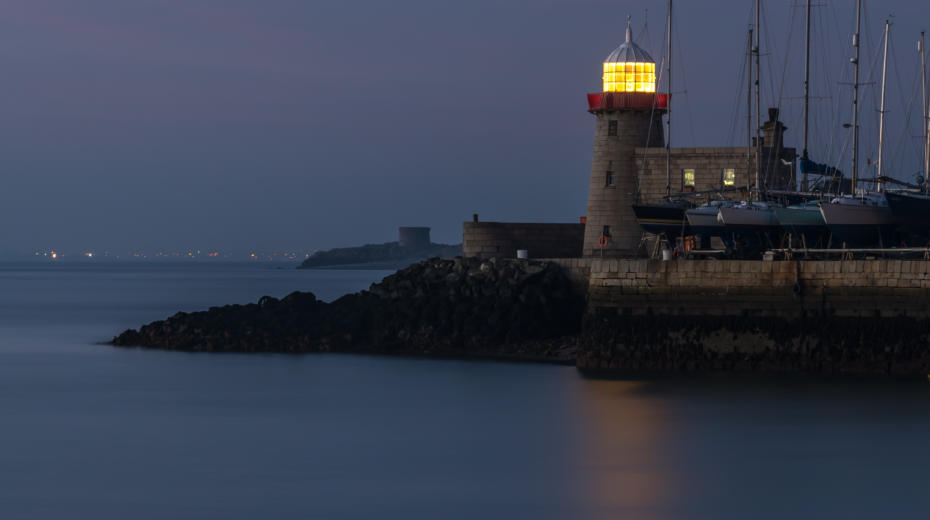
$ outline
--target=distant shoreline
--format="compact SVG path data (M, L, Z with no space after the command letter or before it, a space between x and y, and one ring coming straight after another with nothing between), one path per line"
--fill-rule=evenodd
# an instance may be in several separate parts
M406 246L397 241L379 244L368 244L356 247L340 248L317 252L304 260L297 268L302 269L339 268L350 269L401 269L419 261L436 257L447 258L462 255L462 244L454 245L427 243L417 246Z

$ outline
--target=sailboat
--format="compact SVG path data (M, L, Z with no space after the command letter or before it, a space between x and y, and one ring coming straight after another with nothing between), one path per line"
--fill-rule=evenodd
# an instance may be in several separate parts
M923 101L922 115L923 119L924 155L923 159L924 169L924 190L886 192L885 195L890 209L907 241L911 245L927 245L930 241L930 196L927 192L927 183L926 178L930 169L930 112L928 112L928 94L926 84L926 58L924 32L921 32L921 38L918 43L920 52Z
M671 195L671 152L670 148L671 134L671 96L668 97L667 105L665 146L666 154L666 190L665 201L653 204L633 204L632 208L638 224L645 232L657 235L662 235L671 240L679 236L687 236L691 234L685 212L692 205L682 200L672 200ZM671 93L671 68L672 0L668 0L667 26L666 73L666 80L669 93Z
M875 246L886 247L892 245L895 225L895 219L879 184L877 193L861 192L856 191L858 151L858 99L859 77L859 40L861 17L861 0L857 0L856 30L853 40L855 51L854 63L855 67L853 103L853 163L851 185L853 193L835 198L828 202L819 204L824 220L834 238L848 246ZM886 20L884 35L884 50L879 125L878 178L882 179L883 167L883 143L888 42L890 24Z
M808 247L819 243L824 244L828 242L829 230L825 223L817 200L809 200L796 204L774 208L775 217L782 229L792 237L798 237L802 240L802 244ZM804 83L804 115L802 156L799 160L799 168L803 176L801 186L804 191L809 189L807 178L810 173L823 176L838 174L836 168L816 163L810 159L808 153L810 82L811 1L806 0L805 70Z
M737 205L720 207L718 216L718 220L729 232L739 234L742 241L760 245L770 245L773 241L777 242L777 236L780 229L774 211L777 204L770 202L761 202L763 190L760 175L762 156L761 150L762 146L761 126L760 63L761 29L759 25L760 19L760 1L756 0L755 12L756 20L755 43L751 50L755 60L756 75L755 82L756 133L755 152L755 189L750 191L748 200Z

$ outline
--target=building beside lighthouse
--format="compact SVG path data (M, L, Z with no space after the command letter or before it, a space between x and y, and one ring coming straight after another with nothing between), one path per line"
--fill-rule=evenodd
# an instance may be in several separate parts
M586 215L579 224L542 224L482 222L476 217L463 225L463 255L478 257L512 257L520 250L526 250L530 258L599 256L628 257L645 254L643 245L648 238L637 222L631 206L638 203L659 203L666 200L666 183L670 185L670 194L701 193L694 201L725 198L745 200L747 189L755 189L755 138L750 146L730 146L671 148L666 154L664 126L671 94L660 92L660 67L649 53L637 44L628 21L623 42L606 57L601 66L602 91L587 94L587 111L594 116L594 137ZM783 134L787 129L778 119L778 109L768 109L768 120L761 125L760 177L767 189L794 189L796 149L783 146Z

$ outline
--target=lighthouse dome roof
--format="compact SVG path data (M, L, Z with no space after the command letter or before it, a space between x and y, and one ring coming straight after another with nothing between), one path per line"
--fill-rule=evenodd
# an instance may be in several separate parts
M633 42L632 30L628 23L626 30L626 38L624 43L611 52L605 60L605 63L622 62L632 62L655 63L651 56L644 50Z

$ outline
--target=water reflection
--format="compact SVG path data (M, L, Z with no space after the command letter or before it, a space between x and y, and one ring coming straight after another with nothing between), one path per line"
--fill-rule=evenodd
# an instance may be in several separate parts
M783 378L706 377L628 381L581 380L578 403L585 437L581 476L591 518L769 518L834 516L918 518L930 505L930 477L925 470L930 464L930 385L925 382L874 380L838 380Z
M581 460L584 495L592 516L598 518L654 518L675 491L674 473L670 471L675 456L669 445L674 421L669 415L667 404L661 396L651 395L646 382L584 380L579 398L580 415L586 435Z

